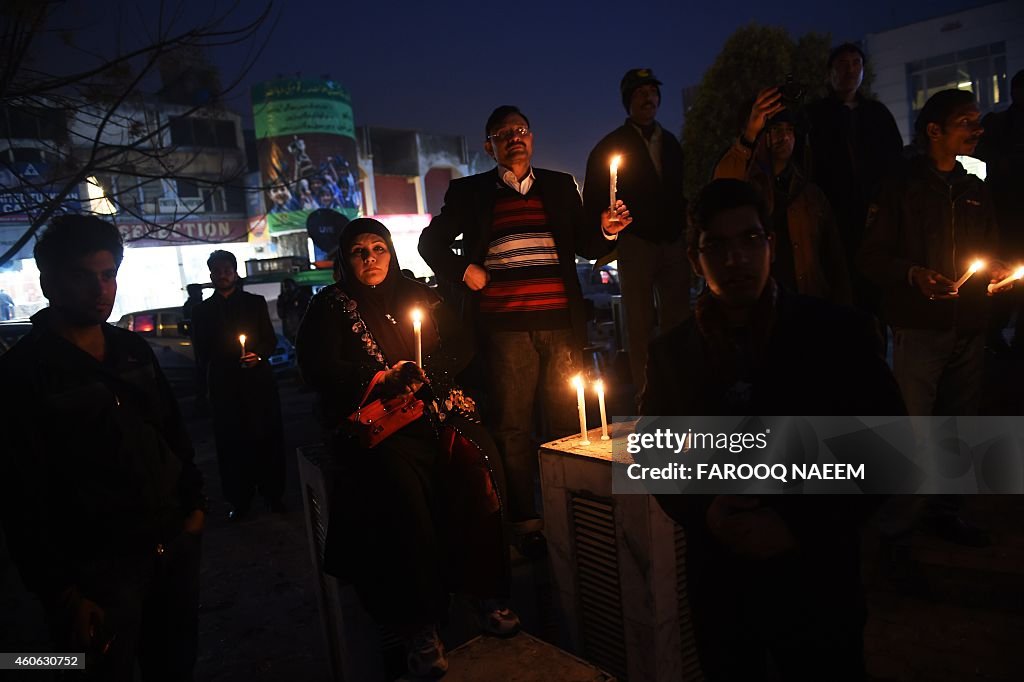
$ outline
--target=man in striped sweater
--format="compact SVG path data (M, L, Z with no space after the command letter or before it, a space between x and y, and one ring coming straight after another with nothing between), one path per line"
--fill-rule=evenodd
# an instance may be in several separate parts
M436 274L464 294L462 319L477 333L477 347L485 359L489 397L486 418L503 460L507 485L506 516L521 552L530 557L544 556L545 546L541 522L534 504L537 457L530 437L537 402L548 431L541 438L567 435L577 428L570 379L579 369L580 352L586 341L586 317L583 297L576 271L575 255L595 259L609 252L612 238L632 222L623 202L601 214L601 232L585 220L580 193L571 175L532 167L533 135L527 118L516 106L497 107L486 122L484 150L498 163L495 170L451 181L443 208L421 235L418 250ZM451 251L454 240L462 234L461 255Z

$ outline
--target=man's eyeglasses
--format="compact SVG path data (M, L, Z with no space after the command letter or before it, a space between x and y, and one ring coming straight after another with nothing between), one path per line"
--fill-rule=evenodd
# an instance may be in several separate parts
M768 236L765 232L758 230L752 230L734 239L709 239L698 247L698 251L703 255L714 258L724 258L730 253L754 254L763 249L768 240Z
M487 136L487 139L491 141L506 141L516 137L523 138L530 136L532 133L530 129L526 127L516 127L496 132Z

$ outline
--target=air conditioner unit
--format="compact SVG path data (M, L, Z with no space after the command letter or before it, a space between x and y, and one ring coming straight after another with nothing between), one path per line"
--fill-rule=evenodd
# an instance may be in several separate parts
M629 494L613 495L611 444L600 440L600 429L590 432L591 445L581 445L579 434L541 445L539 459L545 526L553 576L569 640L567 650L628 682L698 682L703 680L695 646L684 559L686 540L683 530L664 513L651 495ZM616 423L612 437L617 437L624 426Z
M197 213L203 213L205 209L204 200L199 197L181 197L173 198L162 197L158 199L158 209L160 214L174 214Z

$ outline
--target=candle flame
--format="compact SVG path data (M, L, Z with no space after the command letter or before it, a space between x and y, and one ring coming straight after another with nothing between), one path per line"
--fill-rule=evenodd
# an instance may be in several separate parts
M617 170L620 164L621 159L621 155L617 155L612 158L610 166L613 173Z
M1012 279L1021 279L1024 275L1024 266L1017 268L1012 275Z
M238 338L240 343L240 344L244 345L246 341L247 337L245 334L240 334Z
M986 264L984 260L976 259L970 266L969 270L972 274L984 268Z
M594 382L594 387L596 392L600 394L604 394L604 387L603 380L599 379Z
M572 378L571 382L574 387L578 389L583 389L583 382L582 375L578 374Z
M418 308L414 308L411 313L411 317L413 321L417 323L422 321L422 311Z

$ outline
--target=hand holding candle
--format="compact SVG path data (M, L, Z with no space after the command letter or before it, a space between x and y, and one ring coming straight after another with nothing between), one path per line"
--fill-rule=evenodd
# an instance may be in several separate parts
M988 286L988 291L990 294L995 293L1020 279L1024 276L1024 267L1017 267L1012 274L996 283L990 283Z
M415 340L416 352L416 364L422 368L422 311L418 308L414 308L411 314L413 322L413 328Z
M985 260L977 259L971 263L969 269L954 283L954 289L958 289L962 287L971 276L986 266Z
M614 216L615 213L616 200L617 190L617 175L618 167L622 156L617 155L612 158L610 166L610 201L609 206Z
M573 385L577 388L578 407L581 433L581 445L590 445L587 432L586 419L584 385L582 375L578 374L572 380Z
M601 441L610 440L607 423L607 419L605 405L605 393L603 380L598 380L593 384L598 397L600 414L602 429Z

